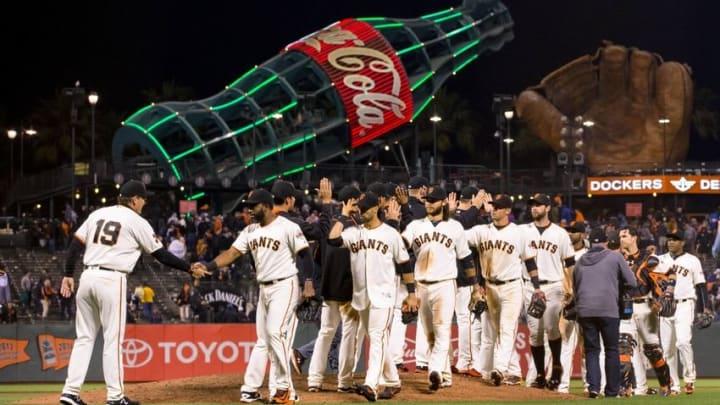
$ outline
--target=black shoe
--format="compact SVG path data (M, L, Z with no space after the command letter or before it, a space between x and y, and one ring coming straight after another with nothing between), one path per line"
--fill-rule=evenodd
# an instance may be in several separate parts
M262 400L261 396L258 392L242 391L241 394L240 401L246 403L258 402L262 402Z
M125 396L119 400L110 400L106 402L106 405L140 405L140 402L131 400L126 396Z
M659 392L656 389L652 388L647 388L646 392L644 393L647 395L655 395Z
M396 367L399 372L408 372L409 370L405 365L404 363L400 363L396 364Z
M559 386L563 371L563 367L560 365L553 365L550 379L547 383L547 388L550 390L557 390L558 386Z
M401 387L385 387L383 391L379 394L377 398L383 400L387 400L391 399L401 391Z
M359 387L358 385L356 392L360 395L364 397L370 402L375 402L377 398L376 395L375 391L370 387L366 385L360 385Z
M534 388L543 389L547 386L547 383L545 377L540 375L541 376L537 376L535 380L530 384L530 387Z
M357 391L357 387L354 385L350 387L339 387L337 388L337 392L344 393L356 393Z
M429 385L429 389L431 392L435 392L439 389L442 382L442 377L441 377L439 372L435 371L432 371L429 376L430 383Z
M492 382L492 384L496 386L500 386L503 380L503 375L499 370L493 369L495 370L492 370L490 378Z
M66 393L63 393L60 398L60 403L66 405L87 405L80 397L79 395L75 395Z
M428 371L428 366L416 365L415 370L416 373L420 373L426 371Z
M594 391L590 391L588 394L588 397L594 399L599 398L599 393Z

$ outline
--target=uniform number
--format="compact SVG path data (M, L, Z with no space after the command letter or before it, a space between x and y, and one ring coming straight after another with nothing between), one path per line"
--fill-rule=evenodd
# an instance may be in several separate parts
M100 220L96 222L96 231L93 238L93 243L100 243L104 245L112 246L116 244L117 242L122 225L119 222L111 221Z

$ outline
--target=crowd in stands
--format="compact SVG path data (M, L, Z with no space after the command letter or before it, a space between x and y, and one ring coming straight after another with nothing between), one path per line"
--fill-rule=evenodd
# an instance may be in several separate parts
M131 279L128 291L128 322L158 323L169 322L254 322L254 303L257 299L257 288L252 260L244 256L230 266L217 269L209 279L192 282L189 278L165 287L173 304L165 314L155 303L158 294L145 280ZM575 221L586 221L589 229L602 224L609 232L630 224L638 229L640 247L655 245L658 254L663 253L666 245L665 235L672 230L683 230L686 240L686 249L699 257L704 266L708 292L716 313L720 312L720 263L712 257L712 250L717 238L720 207L710 213L688 215L682 207L647 210L644 216L628 218L621 212L602 210L593 213L591 217L565 206L560 196L555 196L551 219L563 227ZM208 205L201 206L199 210L178 215L170 206L165 207L155 204L145 215L163 239L170 252L191 262L202 261L209 262L224 250L229 248L238 234L251 220L248 208L239 208L226 215L212 215ZM60 279L53 279L45 269L22 269L22 276L19 282L19 297L13 297L9 288L12 272L3 271L0 277L0 322L13 322L17 316L17 309L7 303L16 303L35 319L44 320L54 314L54 319L69 320L74 319L75 304L73 298L64 299L58 294ZM32 236L33 249L45 250L55 258L58 270L63 260L62 250L66 247L73 227L77 225L78 215L67 206L62 219L33 219L14 224L15 231L28 230ZM522 199L515 202L511 220L518 223L531 222L529 209ZM317 221L318 213L311 197L302 200L298 210L307 221Z

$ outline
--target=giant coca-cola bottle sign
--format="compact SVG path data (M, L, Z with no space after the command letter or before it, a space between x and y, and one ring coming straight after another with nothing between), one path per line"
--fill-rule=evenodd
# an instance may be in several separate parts
M412 96L406 73L395 51L383 36L367 23L351 19L346 19L290 45L285 49L303 52L314 59L332 80L344 105L351 132L351 146L356 147L386 133L392 129L409 121L413 113Z

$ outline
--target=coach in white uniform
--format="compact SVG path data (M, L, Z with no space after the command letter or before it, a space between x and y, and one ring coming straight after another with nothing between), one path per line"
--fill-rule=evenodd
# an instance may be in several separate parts
M400 381L397 370L387 350L396 292L395 264L399 265L408 289L407 303L410 310L417 310L417 303L408 253L401 237L397 230L382 222L378 217L378 198L373 192L366 192L357 203L361 217L362 226L349 228L343 231L344 225L342 220L333 224L327 243L334 246L343 246L350 251L351 268L353 284L352 308L359 312L360 332L366 334L369 340L369 359L364 384L358 387L358 394L362 395L369 401L373 402L377 399L378 385L382 374L385 385L392 387L399 391ZM350 207L354 201L343 202L343 214L347 216L352 213Z
M709 308L704 274L700 260L696 256L684 251L685 242L682 230L667 234L667 252L659 257L660 262L653 272L665 273L673 269L676 275L676 282L674 292L677 308L673 317L660 317L660 338L672 381L671 390L679 393L678 356L683 367L683 379L685 383L684 389L686 394L692 394L695 390L696 372L692 342L692 329L697 297L699 301L699 308L701 312Z
M165 249L149 224L140 214L146 202L147 192L143 183L132 179L121 187L117 205L98 209L89 215L75 233L67 254L65 265L65 276L62 281L60 293L67 298L73 293L75 263L84 250L83 260L84 270L81 276L76 298L77 311L76 318L76 340L73 347L68 368L68 375L60 399L61 404L74 405L85 405L79 395L90 362L95 341L99 330L103 329L103 373L107 389L107 405L129 405L140 404L124 396L122 350L126 321L126 310L127 274L131 273L142 252L149 253L163 264L181 270L190 271L190 264L174 256ZM198 268L192 275L198 278L211 274Z
M477 225L466 232L469 245L478 249L482 274L485 281L488 309L484 317L479 364L473 367L485 377L489 376L493 384L497 386L504 382L505 376L508 372L516 337L518 322L523 304L523 283L522 279L523 261L528 271L534 290L541 293L536 262L536 251L529 242L528 231L509 221L509 216L512 206L512 200L508 195L498 194L489 204L493 208L491 214L493 224ZM509 381L509 386L517 383Z
M298 266L302 267L304 255L308 254L308 242L297 224L273 212L273 195L265 189L254 189L243 203L251 207L251 212L255 222L244 228L230 248L222 253L206 266L211 272L218 267L228 266L243 254L251 254L256 265L257 281L260 289L257 306L256 321L256 334L268 345L271 365L275 370L274 381L276 390L269 402L275 404L291 404L298 400L290 376L290 352L292 343L289 338L295 333L290 329L295 326L295 309L300 295L298 275ZM246 402L260 401L260 394L254 389L262 384L263 373L246 372L241 392L241 401ZM253 348L247 370L258 370L266 366L267 359L265 349L256 352Z

